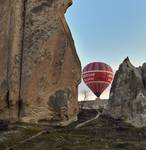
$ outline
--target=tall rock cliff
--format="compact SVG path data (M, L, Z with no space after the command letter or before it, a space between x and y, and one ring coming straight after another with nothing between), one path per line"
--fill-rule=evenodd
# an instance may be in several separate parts
M23 29L23 15L24 11L23 6L23 1L17 0L0 0L0 119L2 119L14 121L18 120L18 111L19 91L20 81L20 58L22 49Z
M59 123L63 123L75 120L78 112L77 91L78 84L80 83L80 62L76 52L73 40L69 29L65 19L64 14L69 6L72 4L72 0L0 0L1 3L0 8L0 60L1 63L0 68L0 119L4 119L12 121L36 122L49 123L47 122Z
M110 96L108 106L106 112L106 113L110 114L112 117L117 118L121 118L126 121L131 123L135 126L139 127L146 126L146 79L146 64L145 64L141 67L137 68L132 65L129 59L130 58L126 58L120 66L118 71L116 72L115 76L110 93Z

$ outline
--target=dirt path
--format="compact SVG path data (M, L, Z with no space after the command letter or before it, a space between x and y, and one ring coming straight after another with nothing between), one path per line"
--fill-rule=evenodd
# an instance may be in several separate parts
M81 123L76 126L75 128L79 128L89 123L90 122L91 122L99 118L101 114L99 111L97 115L95 115L97 116L91 119Z

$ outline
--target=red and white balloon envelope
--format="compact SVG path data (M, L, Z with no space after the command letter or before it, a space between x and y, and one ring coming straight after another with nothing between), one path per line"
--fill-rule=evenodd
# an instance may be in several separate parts
M101 62L94 62L92 63L91 63L85 66L83 70L82 75L83 80L85 83L97 97L101 97L100 96L105 89L110 85L113 79L113 71L111 67L105 63Z

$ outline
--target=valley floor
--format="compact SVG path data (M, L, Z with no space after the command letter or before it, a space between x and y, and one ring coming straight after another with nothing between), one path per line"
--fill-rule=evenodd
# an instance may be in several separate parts
M81 112L80 117L79 115L80 121L73 123L69 126L60 128L61 127L51 128L51 127L26 124L13 125L6 131L0 131L0 150L57 150L146 150L146 128L135 128L128 124L123 123L121 120L115 120L107 116L100 116L98 119L91 122L80 128L76 129L75 130L75 126L84 120ZM94 111L90 113L94 116Z

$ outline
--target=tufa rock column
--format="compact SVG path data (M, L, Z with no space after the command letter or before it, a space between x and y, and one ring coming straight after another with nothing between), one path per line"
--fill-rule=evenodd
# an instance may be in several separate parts
M105 110L105 114L106 113L117 119L118 118L122 119L127 122L128 122L137 127L141 127L146 126L146 90L145 86L146 76L146 67L145 63L142 67L137 68L132 65L129 59L130 58L126 58L120 66L118 71L116 72L114 80L111 88L109 101L108 103L107 110Z
M1 110L0 115L1 119L7 119L16 121L19 120L25 122L32 122L49 123L57 125L65 125L74 120L76 120L78 109L78 103L77 99L78 91L78 85L80 82L81 65L77 54L71 34L65 19L64 14L73 1L69 0L5 0L0 7L0 11L7 16L0 15L0 19L4 20L1 22L3 29L0 29L0 54L1 60L0 77L0 93L2 93L0 99L0 106Z

